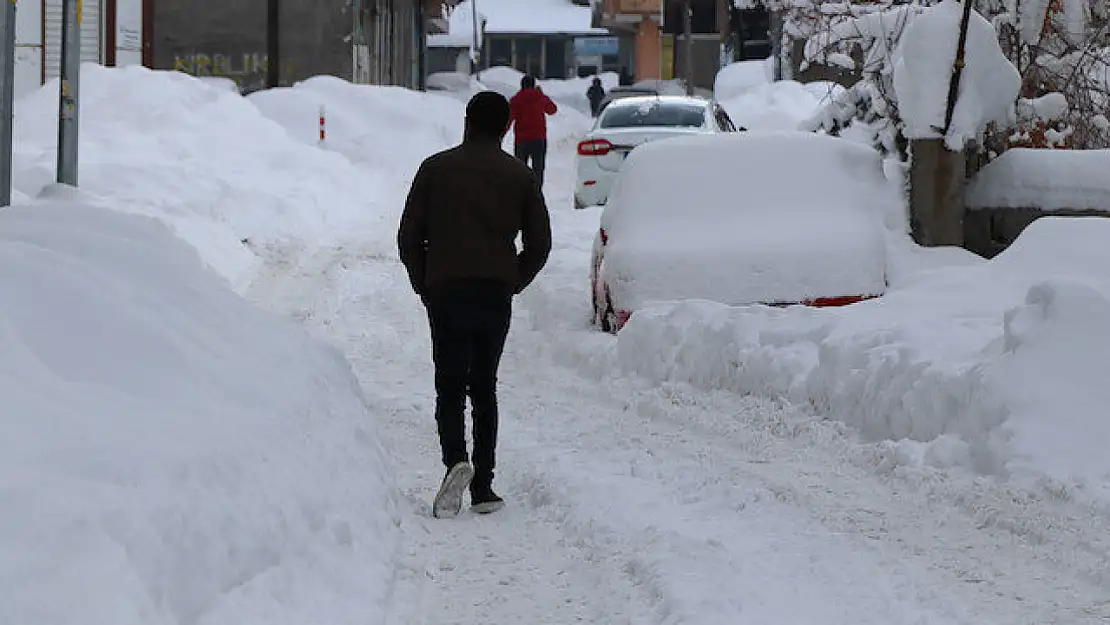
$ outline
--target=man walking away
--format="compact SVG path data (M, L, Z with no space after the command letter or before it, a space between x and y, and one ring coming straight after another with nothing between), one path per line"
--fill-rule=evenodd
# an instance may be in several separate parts
M590 104L592 117L597 118L600 112L601 105L606 93L600 78L595 76L590 87L588 89L586 95Z
M492 489L498 426L496 389L497 373L510 323L512 298L532 282L546 263L551 247L550 218L539 186L530 169L500 149L510 121L510 104L503 96L489 91L477 94L467 103L464 140L459 146L431 156L423 162L414 178L401 219L398 235L399 252L414 291L422 298L429 318L435 376L436 402L435 414L443 461L448 470L432 505L436 518L457 516L464 494L469 486L473 511L480 513L495 512L504 502ZM474 444L472 465L467 453L465 437L465 407L467 395L471 399ZM521 233L523 250L518 253L514 239Z
M518 159L530 165L538 180L541 190L543 185L547 145L546 116L556 114L557 106L536 84L535 77L527 75L522 78L520 91L510 99L511 122L514 126L515 142L515 154Z

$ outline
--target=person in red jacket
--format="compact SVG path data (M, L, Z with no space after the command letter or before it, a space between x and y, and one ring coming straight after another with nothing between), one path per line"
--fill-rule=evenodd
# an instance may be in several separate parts
M526 74L521 81L521 90L510 99L510 125L514 130L515 142L514 151L517 158L530 165L537 178L539 185L543 187L547 146L546 115L553 115L558 111L557 106L537 85L534 77Z

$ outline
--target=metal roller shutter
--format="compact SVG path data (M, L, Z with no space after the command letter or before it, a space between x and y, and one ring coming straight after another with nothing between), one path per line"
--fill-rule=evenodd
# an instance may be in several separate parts
M45 36L44 57L45 76L47 80L57 77L60 73L61 53L61 37L63 18L62 0L45 0L44 23ZM81 26L81 62L102 63L101 50L101 13L100 0L81 0L82 21Z

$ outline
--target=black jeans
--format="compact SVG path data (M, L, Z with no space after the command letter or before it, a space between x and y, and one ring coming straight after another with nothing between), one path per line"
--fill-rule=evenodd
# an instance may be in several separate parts
M544 139L523 141L515 144L515 156L526 164L530 164L531 168L535 174L541 187L543 187L547 147L547 141Z
M496 392L497 372L510 325L512 294L508 287L499 283L483 281L461 281L437 287L424 298L429 318L435 368L436 408L435 412L443 462L448 468L468 459L465 438L465 404L467 395L472 402L474 486L489 486L493 478L498 426L498 410Z

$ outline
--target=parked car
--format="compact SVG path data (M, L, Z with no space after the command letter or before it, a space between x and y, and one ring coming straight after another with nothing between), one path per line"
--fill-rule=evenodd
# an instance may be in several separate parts
M708 134L737 131L722 107L713 100L696 97L678 96L636 96L616 100L603 109L590 132L582 139L577 148L577 178L574 198L576 209L603 204L607 201L612 179L620 170L625 159L634 148L650 141L692 134Z
M654 301L705 300L732 305L846 305L882 295L887 290L884 215L902 201L885 179L879 154L868 146L835 137L797 132L700 134L653 142L632 152L615 182L594 242L591 271L593 322L604 331L617 332L635 311Z

